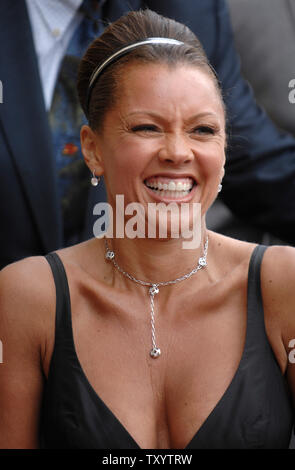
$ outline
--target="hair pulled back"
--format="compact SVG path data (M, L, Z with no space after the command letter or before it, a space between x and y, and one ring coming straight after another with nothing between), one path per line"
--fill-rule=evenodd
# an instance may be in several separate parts
M94 130L100 130L102 126L104 115L114 104L119 95L120 85L120 77L126 65L137 63L145 64L152 63L166 64L170 66L181 64L193 65L202 69L214 80L217 89L223 102L217 77L210 64L200 42L192 31L186 26L171 19L162 16L149 9L129 12L107 27L102 35L95 39L88 48L79 65L77 86L80 103L88 119L90 127ZM87 110L87 95L89 82L94 70L116 51L130 44L151 37L164 37L182 41L184 45L156 44L139 46L108 66L98 78L92 90L89 105Z

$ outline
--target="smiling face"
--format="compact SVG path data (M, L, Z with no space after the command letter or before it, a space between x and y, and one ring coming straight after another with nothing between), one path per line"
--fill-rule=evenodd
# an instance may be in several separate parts
M119 87L119 97L114 105L105 115L102 131L96 135L95 152L95 161L90 162L93 168L104 174L109 202L114 206L116 194L124 194L125 205L131 202L138 202L146 206L151 202L197 202L202 204L202 215L206 212L216 197L218 186L223 176L223 169L225 161L225 120L223 106L213 80L207 73L193 66L179 65L173 68L157 64L130 64L124 68Z

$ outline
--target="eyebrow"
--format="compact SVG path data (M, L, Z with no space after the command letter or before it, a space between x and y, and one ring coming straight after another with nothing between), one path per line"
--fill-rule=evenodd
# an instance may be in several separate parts
M141 115L146 115L159 119L163 119L163 116L159 114L152 111L135 111L130 113L126 116ZM215 113L210 111L206 111L204 112L198 113L190 117L187 121L192 121L198 118L205 117L213 117L218 118L218 115Z

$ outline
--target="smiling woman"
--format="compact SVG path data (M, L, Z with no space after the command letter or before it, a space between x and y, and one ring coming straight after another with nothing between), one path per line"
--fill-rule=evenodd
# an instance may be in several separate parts
M265 247L239 241L208 231L206 227L206 212L216 197L224 173L226 140L224 106L218 82L197 38L183 25L147 10L129 13L111 25L89 47L81 63L78 84L80 101L90 123L81 129L82 150L91 174L104 177L115 224L122 217L130 216L116 206L117 195L124 196L124 204L140 203L146 218L150 204L187 204L190 210L196 203L201 205L200 230L201 245L193 249L182 249L182 237L174 238L168 230L167 236L129 238L125 235L104 240L94 238L86 242L51 253L44 257L32 257L6 267L0 274L0 329L5 349L5 362L1 364L0 389L0 447L91 448L175 448L180 449L223 448L288 448L293 422L293 410L290 393L294 393L294 365L288 358L290 340L295 337L294 305L295 249L288 247ZM193 211L188 212L192 224Z

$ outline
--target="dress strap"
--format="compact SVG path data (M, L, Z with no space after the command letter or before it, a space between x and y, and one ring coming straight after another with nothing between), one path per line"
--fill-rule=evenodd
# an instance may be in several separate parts
M247 304L247 313L248 317L247 322L247 326L248 340L253 344L257 344L258 341L262 344L268 343L265 327L263 301L261 291L261 281L260 277L261 273L261 265L264 253L268 246L258 245L254 249L250 259L248 275Z
M68 282L66 273L62 262L59 256L55 252L51 252L45 256L51 268L54 279L56 290L56 314L55 335L55 339L64 341L65 337L71 340L72 338L71 315L71 309L70 296Z

